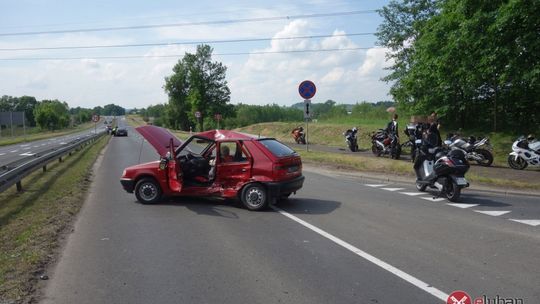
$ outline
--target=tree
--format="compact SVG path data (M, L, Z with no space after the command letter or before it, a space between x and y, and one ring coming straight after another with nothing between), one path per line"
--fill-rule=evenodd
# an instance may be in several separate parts
M43 100L42 102L38 103L34 110L34 115L36 120L36 124L42 129L54 130L64 128L68 126L70 121L69 116L69 112L67 103L56 100Z
M169 102L167 110L168 122L171 126L187 130L194 120L194 112L199 110L202 118L198 120L200 130L204 130L204 122L206 118L212 119L214 114L219 113L225 116L232 114L232 108L227 106L230 101L230 91L227 85L226 76L226 66L219 62L212 62L211 58L213 50L209 45L199 45L195 54L186 53L184 57L177 63L173 69L173 75L165 78L165 84L164 88L169 96Z

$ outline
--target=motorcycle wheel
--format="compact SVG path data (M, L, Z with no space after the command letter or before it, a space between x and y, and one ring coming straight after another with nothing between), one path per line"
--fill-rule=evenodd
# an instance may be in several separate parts
M416 181L416 186L417 190L421 192L425 192L427 187L427 184L421 184L417 182Z
M372 153L378 157L381 155L381 151L380 150L376 144L372 144Z
M524 159L518 156L516 160L513 155L509 155L507 160L510 167L517 170L522 170L526 168L528 164L527 163Z
M482 155L483 159L481 160L477 160L478 165L488 167L493 163L493 156L491 152L487 150L481 149L479 149L475 152L477 153L481 155Z
M454 182L452 181L453 182L449 182L445 191L446 192L446 196L449 201L454 202L458 200L460 196L461 192L461 188Z

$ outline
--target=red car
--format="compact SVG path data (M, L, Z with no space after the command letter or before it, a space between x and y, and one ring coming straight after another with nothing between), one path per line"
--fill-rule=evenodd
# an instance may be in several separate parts
M259 138L242 133L225 130L213 130L196 134L183 143L167 130L159 127L147 125L136 129L157 151L161 160L125 168L120 182L126 191L134 194L141 203L155 203L163 196L194 196L232 198L239 198L246 208L253 210L260 210L279 199L286 198L303 186L302 164L300 156L292 149L273 138Z

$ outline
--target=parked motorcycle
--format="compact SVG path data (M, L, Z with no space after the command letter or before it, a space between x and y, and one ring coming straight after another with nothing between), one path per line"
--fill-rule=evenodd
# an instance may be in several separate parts
M291 134L293 138L297 144L306 144L305 134L303 128L304 127L298 127L294 129L293 129L291 133Z
M414 165L414 169L417 176L416 187L418 191L425 191L428 186L438 190L438 196L446 196L447 199L453 202L458 200L461 194L462 189L470 185L464 176L470 167L465 157L465 153L459 149L451 150L447 153L441 148L433 148L429 149L422 147L419 151L419 155Z
M417 156L417 151L422 142L423 132L427 129L427 125L420 123L417 124L410 124L405 128L404 132L408 139L406 142L401 145L402 150L405 148L411 148L411 159L413 163Z
M540 167L540 141L536 140L531 136L527 137L521 136L513 143L512 148L513 151L508 155L508 163L511 168L519 170L525 169L528 165Z
M475 136L470 136L468 141L465 140L456 135L455 135L444 141L444 144L451 149L459 149L465 152L465 156L468 161L476 161L478 165L485 166L489 166L493 163L493 159L492 148L487 137L477 140Z
M345 136L345 140L349 148L352 152L357 152L358 150L358 136L357 138L358 129L355 127L351 128L353 129L349 129L345 132L342 134Z
M372 153L376 155L376 156L380 156L386 154L390 154L392 159L399 159L401 152L401 146L399 143L399 137L393 134L389 134L385 129L380 129L372 135Z

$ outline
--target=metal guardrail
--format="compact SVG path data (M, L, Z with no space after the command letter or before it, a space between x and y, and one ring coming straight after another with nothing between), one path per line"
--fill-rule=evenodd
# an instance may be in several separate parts
M106 134L105 132L100 132L102 133L95 134L76 142L47 153L21 164L14 168L10 168L7 172L0 173L0 193L6 190L15 184L18 191L22 191L22 179L33 172L41 168L46 171L46 165L57 159L61 162L64 155L70 154L75 150L94 142L102 136Z

